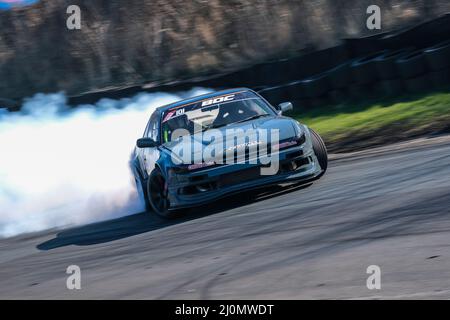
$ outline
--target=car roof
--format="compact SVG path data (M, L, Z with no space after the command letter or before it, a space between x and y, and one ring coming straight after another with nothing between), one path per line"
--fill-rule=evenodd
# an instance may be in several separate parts
M234 89L230 89L219 91L214 92L197 96L190 98L181 100L174 103L173 103L159 107L155 110L159 111L165 111L165 110L180 106L197 102L202 100L219 96L226 94L248 91L249 92L253 92L251 89L247 88L232 88Z

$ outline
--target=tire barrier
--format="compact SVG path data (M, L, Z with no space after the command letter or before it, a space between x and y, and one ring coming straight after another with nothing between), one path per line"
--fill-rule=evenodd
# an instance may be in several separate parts
M241 84L259 88L259 93L274 105L288 100L298 103L301 108L311 108L330 103L340 103L347 100L361 100L378 96L387 97L399 96L405 92L416 93L450 84L450 13L434 21L430 21L398 33L386 33L359 39L345 39L342 44L336 47L307 53L291 59L264 63L246 69L245 82Z
M267 84L265 85L273 86L279 83L279 69L277 68L277 64L274 62L269 62L271 63L266 63L258 65L255 70L255 75L257 75L257 83L261 85L262 84Z
M432 85L436 88L440 88L445 87L449 84L450 84L450 68L446 68L448 69L443 69L438 71L430 72L429 75L430 80Z
M342 39L340 44L334 47L319 50L310 46L298 51L296 56L286 59L260 62L244 69L219 74L214 69L200 79L189 79L173 82L155 82L151 88L139 85L126 88L92 93L69 97L68 105L92 104L105 97L118 99L131 96L143 91L148 92L168 91L173 92L188 90L193 87L203 87L216 90L234 87L248 87L269 96L274 104L288 100L301 101L302 105L314 106L325 101L337 103L353 98L369 96L375 92L384 96L393 96L401 94L405 90L412 91L429 87L443 87L450 83L450 13L437 18L398 32L381 33L376 35L357 39ZM21 102L8 102L0 103L0 107L19 110Z
M298 57L291 59L288 65L289 71L285 73L290 75L290 79L285 79L285 82L291 82L312 77L332 68L338 64L343 63L349 59L348 49L344 43L335 47L308 53Z
M299 104L303 109L314 108L329 103L337 104L350 99L356 101L380 97L393 97L401 95L405 92L414 93L422 92L432 88L436 88L444 86L450 82L450 67L434 71L426 62L432 57L439 63L435 63L435 69L439 66L445 67L447 59L442 59L447 49L448 42L444 42L431 48L422 50L416 50L412 47L402 49L378 51L360 58L349 60L319 74L300 80L290 82L285 84L263 89L259 91L267 100L276 105L285 101L293 101ZM433 54L426 58L425 52L432 52Z
M300 84L302 88L302 93L304 93L304 97L312 99L324 96L328 92L330 88L329 84L328 75L327 73L323 73L300 81L299 85Z
M342 89L341 90L337 89L333 90L331 90L328 94L329 99L330 103L334 104L338 104L346 100L348 96L347 93L347 91Z
M4 109L8 109L10 111L16 111L20 109L20 104L16 101L9 99L4 98L0 98L0 110L4 108Z
M381 39L389 34L386 33L381 33L376 35L355 39L344 39L344 43L345 43L352 58L365 56L371 53L379 51L385 49L385 47Z
M409 46L409 41L402 35L404 34L389 34L378 40L382 43L382 47L388 49L392 51L395 51L400 50Z
M329 83L332 90L341 90L347 88L348 86L353 80L351 69L352 60L341 64L328 71L327 70L328 75Z
M404 55L413 51L413 48L407 48L405 49L393 50L387 51L374 59L375 66L378 78L381 80L387 80L396 79L400 77L400 75L397 70L396 60L400 57Z
M442 87L450 83L450 64L447 53L450 46L450 40L426 49L418 50L413 47L409 47L401 49L380 51L358 58L349 60L315 75L280 85L273 85L268 88L263 88L259 92L270 102L275 105L287 101L295 101L304 108L313 108L329 103L337 104L349 99L357 101L369 98L382 97L393 97L398 96L405 92L414 93L422 92L432 88Z
M430 78L429 74L422 74L422 75L404 80L404 85L407 92L413 94L422 92L427 90L430 86Z
M292 100L296 101L304 99L308 96L307 95L305 91L305 87L303 85L302 81L295 81L286 85L287 93L287 97Z
M384 97L393 97L398 96L402 94L404 90L403 82L399 79L389 79L387 80L383 80L378 83L378 88L377 92L378 92Z
M424 50L424 52L428 66L432 71L439 71L445 69L450 68L450 40L443 42Z
M421 23L415 26L402 30L388 34L378 40L383 48L395 50L412 46L419 48L426 48L448 39L450 32L450 14L448 13L435 19Z
M359 101L364 99L367 98L371 91L371 86L366 84L358 84L354 83L349 86L348 89L349 98L356 101Z
M314 81L298 81L285 85L267 88L266 88L257 92L273 105L275 106L283 102L291 101L298 108L306 109L315 108L334 102L330 96L325 93L321 95L312 95L311 93L307 93L309 88L313 88Z
M427 70L424 54L422 50L418 50L406 54L400 57L396 60L396 64L400 75L403 79L407 79L416 78L424 74Z
M398 33L386 33L359 39L345 39L342 45L334 48L313 52L290 60L290 66L287 71L283 71L284 77L275 77L273 72L266 72L279 81L284 80L285 85L271 83L272 88L266 92L280 101L289 99L300 102L303 106L313 107L320 103L328 102L337 103L350 99L359 100L376 96L390 97L401 95L405 91L413 93L424 91L431 88L440 87L450 83L450 13L435 20L426 22Z
M351 65L352 72L353 78L355 83L361 85L366 85L374 82L378 80L377 74L376 63L375 59L380 56L388 52L387 50L379 52L373 53L369 55L355 60Z
M255 77L255 68L256 67L252 66L251 67L232 73L230 77L230 81L237 86L242 86L253 87L259 85L258 78Z
M289 92L286 86L277 86L275 87L270 87L259 91L258 93L262 96L269 102L273 105L276 106L281 103L286 101L289 100Z

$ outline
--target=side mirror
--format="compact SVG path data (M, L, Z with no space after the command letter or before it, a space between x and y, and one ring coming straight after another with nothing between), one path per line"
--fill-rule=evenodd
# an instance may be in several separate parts
M142 138L138 139L136 144L138 148L151 148L156 146L157 145L155 141L151 138L147 138L149 137L145 138Z
M283 103L282 103L278 105L278 109L280 113L281 114L282 114L289 111L293 110L293 104L290 102L285 102Z

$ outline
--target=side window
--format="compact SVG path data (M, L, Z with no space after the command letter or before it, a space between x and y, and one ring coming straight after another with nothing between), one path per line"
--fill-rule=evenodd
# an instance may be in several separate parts
M159 141L159 115L156 111L151 117L147 128L145 134L146 137L150 137L151 138L155 141Z
M148 137L148 134L150 126L150 120L149 120L144 131L143 137Z

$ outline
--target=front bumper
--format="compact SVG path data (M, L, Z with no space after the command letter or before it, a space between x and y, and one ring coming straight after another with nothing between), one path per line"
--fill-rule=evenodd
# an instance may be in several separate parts
M278 173L271 175L261 175L261 164L232 164L209 168L204 169L194 173L179 174L171 178L168 188L168 194L171 205L171 209L177 209L204 204L229 194L271 185L287 182L308 182L314 180L322 173L322 169L319 164L317 158L312 149L311 140L299 146L277 152L279 167Z

